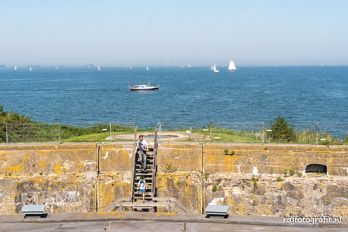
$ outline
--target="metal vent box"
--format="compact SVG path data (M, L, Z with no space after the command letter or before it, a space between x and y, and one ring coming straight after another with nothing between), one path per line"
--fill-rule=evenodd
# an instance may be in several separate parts
M229 206L225 205L208 205L205 210L206 217L209 218L211 216L222 216L226 218L230 215L228 215Z

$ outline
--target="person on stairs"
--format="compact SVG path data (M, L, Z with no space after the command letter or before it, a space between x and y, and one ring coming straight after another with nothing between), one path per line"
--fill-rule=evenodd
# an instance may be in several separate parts
M145 198L146 186L146 182L144 178L142 177L140 177L140 179L138 183L139 192L142 194L143 202L145 202Z
M137 143L137 149L138 159L142 164L142 168L145 173L146 171L146 159L147 161L146 153L148 149L148 144L146 140L144 140L144 136L143 135L139 135L139 139Z

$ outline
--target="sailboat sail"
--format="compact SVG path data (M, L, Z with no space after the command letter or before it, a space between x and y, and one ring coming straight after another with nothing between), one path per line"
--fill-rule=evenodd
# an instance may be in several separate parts
M216 73L220 71L217 69L215 63L211 68L213 72L215 72Z
M235 63L231 60L230 60L228 68L229 71L236 71L237 69Z

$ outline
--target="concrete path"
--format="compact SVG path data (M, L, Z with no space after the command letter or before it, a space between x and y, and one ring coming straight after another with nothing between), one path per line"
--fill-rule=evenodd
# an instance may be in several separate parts
M242 232L252 231L267 232L273 231L280 232L284 231L291 232L301 231L308 232L313 232L317 231L321 232L328 231L334 232L343 231L347 231L347 228L327 228L305 227L268 226L249 225L231 224L201 223L179 222L155 222L123 221L109 221L111 222L102 221L100 222L74 222L66 223L68 222L54 223L20 223L16 224L10 223L0 223L0 231L3 232L17 231L54 232L58 231L81 232L120 232L118 231L127 232L132 232L136 231L143 232L211 232L209 231L218 232L229 232L227 231Z
M88 213L82 214L78 213L74 214L51 214L46 218L31 217L24 219L22 215L8 216L0 216L0 231L8 232L11 231L49 231L87 231L107 231L111 232L118 231L139 231L143 232L148 231L152 232L157 231L167 231L171 232L182 231L239 231L254 231L252 230L262 231L348 231L348 225L346 221L338 224L296 224L284 223L282 218L274 217L262 217L252 216L238 217L232 216L227 219L217 218L213 218L205 219L202 215L190 216L156 213L116 212L111 213Z

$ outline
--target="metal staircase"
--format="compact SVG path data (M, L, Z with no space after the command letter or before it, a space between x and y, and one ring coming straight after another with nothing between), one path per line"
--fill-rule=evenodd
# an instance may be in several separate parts
M142 168L142 164L137 161L136 151L134 152L133 161L133 174L131 186L132 186L131 193L131 198L121 198L113 202L113 204L106 208L105 211L110 211L117 210L124 211L122 210L153 211L157 211L157 208L166 208L168 212L174 211L183 214L190 212L190 210L186 209L177 199L168 197L157 197L156 181L157 167L158 136L157 132L156 130L155 135L154 146L149 148L147 152L147 164L145 172ZM143 197L138 188L138 183L141 177L145 178L146 183L146 187L145 198L143 202Z
M158 145L157 136L157 132L155 132L155 136L154 147L149 147L149 148L146 154L146 162L147 160L146 170L143 170L142 163L138 162L138 158L135 153L133 164L132 192L131 201L133 203L143 202L144 206L140 208L144 209L147 208L153 208L154 211L156 211L156 207L149 206L145 207L146 203L153 202L156 195L156 184L157 162L157 153ZM145 196L143 201L143 196L139 189L138 183L141 177L145 180L146 184ZM135 207L139 208L138 206ZM135 205L139 204L134 204Z

